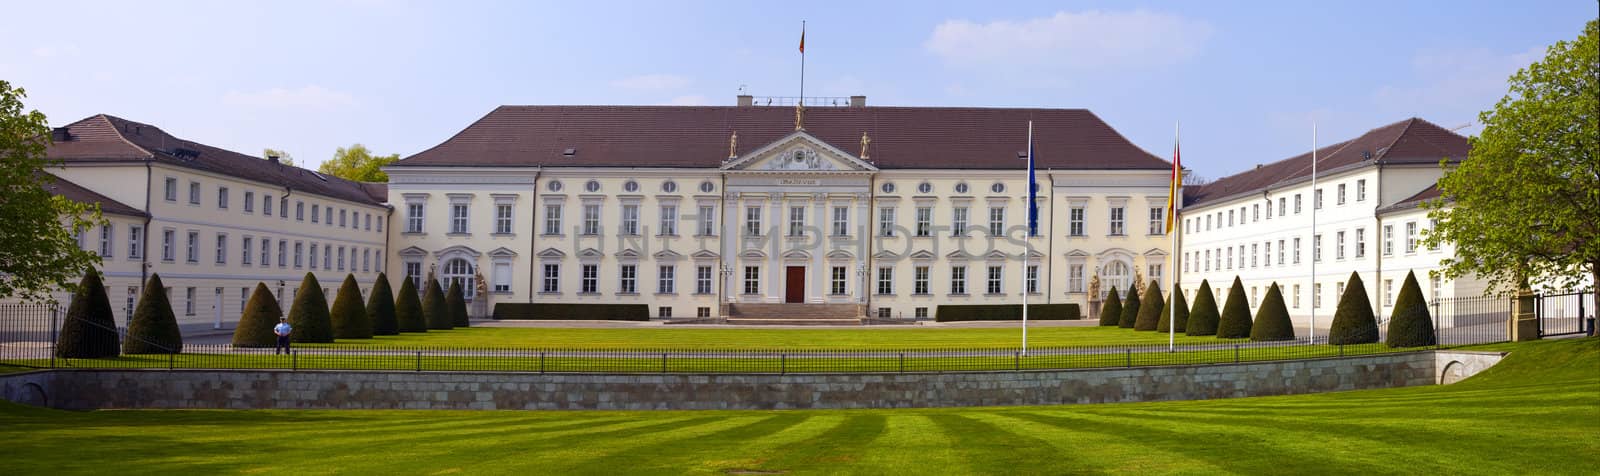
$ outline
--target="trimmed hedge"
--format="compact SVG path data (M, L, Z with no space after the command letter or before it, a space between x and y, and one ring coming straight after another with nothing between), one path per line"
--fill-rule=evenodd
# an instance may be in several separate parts
M1212 288L1207 280L1203 280L1198 289L1196 300L1190 312L1185 327L1186 335L1195 336L1210 336L1216 334L1220 318Z
M1020 321L1022 305L1018 304L998 304L994 305L938 305L936 312L936 322L981 321ZM1028 306L1028 320L1082 320L1079 304L1032 304Z
M372 323L368 321L368 315L361 297L358 283L352 273L347 275L337 293L330 312L333 328L333 334L336 339L369 339L373 337L372 330Z
M1176 286L1166 301L1159 319L1157 332L1168 332L1185 333L1190 312L1186 298L1180 286ZM1173 306L1176 306L1176 314L1173 316Z
M1142 304L1141 299L1135 287L1130 285L1125 295L1118 324L1122 328L1133 328Z
M380 272L372 289L366 307L368 319L372 326L372 335L376 336L383 335L398 335L398 324L396 318L395 300L386 274Z
M1121 299L1117 290L1113 286L1103 303L1099 318L1099 326L1116 326L1119 324L1122 311L1122 306Z
M1135 331L1153 331L1157 329L1164 305L1161 289L1156 281L1152 280L1146 288L1140 310L1134 325Z
M452 323L453 327L469 327L470 323L462 289L460 285L459 281L453 281L446 296L446 303Z
M1328 343L1336 345L1351 344L1376 343L1379 339L1379 332L1370 300L1365 290L1365 286L1358 273L1353 271L1339 302L1328 335Z
M259 282L246 304L232 338L232 347L273 347L277 341L273 329L284 315L268 286Z
M1251 334L1252 320L1246 295L1240 279L1236 277L1233 282L1219 319L1216 334L1217 338L1248 338Z
M1413 272L1409 272L1396 300L1392 315L1389 322L1386 343L1389 347L1414 347L1436 345L1436 340L1431 315Z
M497 320L603 320L626 321L649 321L649 306L645 304L574 304L552 303L496 303L493 318Z
M172 354L181 353L183 344L181 333L167 296L166 289L157 273L152 273L143 290L135 312L128 325L127 336L123 343L123 354Z
M428 330L448 330L453 328L448 306L445 301L444 292L436 279L426 283L428 287L422 299L422 314Z
M288 321L292 328L290 339L296 343L329 343L334 341L334 332L328 304L318 281L313 273L307 272L292 303Z
M1263 300L1251 330L1250 337L1251 341L1272 341L1291 340L1295 339L1294 328L1278 284L1274 281L1270 286Z
M119 354L119 337L112 308L98 272L92 266L86 272L75 291L58 336L55 353L58 358L97 358L114 357Z
M397 296L395 306L395 312L397 327L397 332L427 332L427 327L418 293L412 279L403 278L401 287Z

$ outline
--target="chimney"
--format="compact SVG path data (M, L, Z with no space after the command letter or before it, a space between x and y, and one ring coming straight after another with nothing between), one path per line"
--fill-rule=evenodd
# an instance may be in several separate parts
M268 155L267 160L271 163L275 165L280 163L280 156L276 155Z
M741 94L736 96L737 100L736 104L740 107L748 107L753 106L753 96L746 94Z
M849 102L850 107L855 108L866 107L866 96L862 95L852 95Z

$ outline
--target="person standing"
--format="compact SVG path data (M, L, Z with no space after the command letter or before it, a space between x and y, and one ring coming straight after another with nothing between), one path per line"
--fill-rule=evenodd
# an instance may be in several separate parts
M280 322L273 328L276 338L275 355L279 353L290 354L290 335L292 331L292 326L288 323L286 318L280 318Z

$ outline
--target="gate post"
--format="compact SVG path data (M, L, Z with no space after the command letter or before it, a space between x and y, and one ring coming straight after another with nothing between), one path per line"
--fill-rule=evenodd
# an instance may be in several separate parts
M1539 319L1536 309L1537 302L1536 295L1524 285L1518 292L1514 299L1512 314L1508 322L1509 327L1508 334L1510 340L1516 342L1540 339Z

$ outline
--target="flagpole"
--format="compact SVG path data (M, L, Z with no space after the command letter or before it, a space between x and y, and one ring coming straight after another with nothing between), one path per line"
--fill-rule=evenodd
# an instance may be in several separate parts
M1181 134L1181 124L1175 120L1175 139L1173 165L1174 169L1172 180L1173 184L1170 191L1173 195L1168 199L1172 205L1168 211L1169 217L1169 231L1171 235L1171 264L1169 289L1169 352L1175 351L1175 319L1177 303L1175 299L1179 291L1177 286L1179 267L1178 260L1181 253L1178 235L1183 229L1177 212L1182 208L1181 182L1182 178L1179 155L1180 151L1179 146Z
M798 106L803 108L804 96L804 82L805 60L804 42L805 32L805 25L806 21L802 19L802 34L800 46L801 59L800 82L800 95L798 103Z
M1023 277L1022 282L1022 353L1027 354L1028 296L1027 279L1028 260L1032 254L1031 240L1035 224L1033 215L1031 211L1027 214L1029 222L1024 233L1025 249L1022 260L1021 271ZM1030 119L1028 123L1027 149L1028 153L1027 176L1026 188L1029 193L1027 207L1035 206L1032 201L1035 194L1033 180L1033 123ZM1030 207L1024 210L1032 210Z
M1318 291L1316 280L1316 265L1320 258L1320 238L1317 234L1317 212L1321 204L1321 199L1317 185L1317 124L1313 120L1312 153L1312 171L1311 184L1313 199L1313 203L1311 215L1311 230L1314 253L1310 268L1311 272L1310 284L1313 295L1308 333L1310 343L1315 345L1315 334L1316 310L1320 303L1320 295Z

